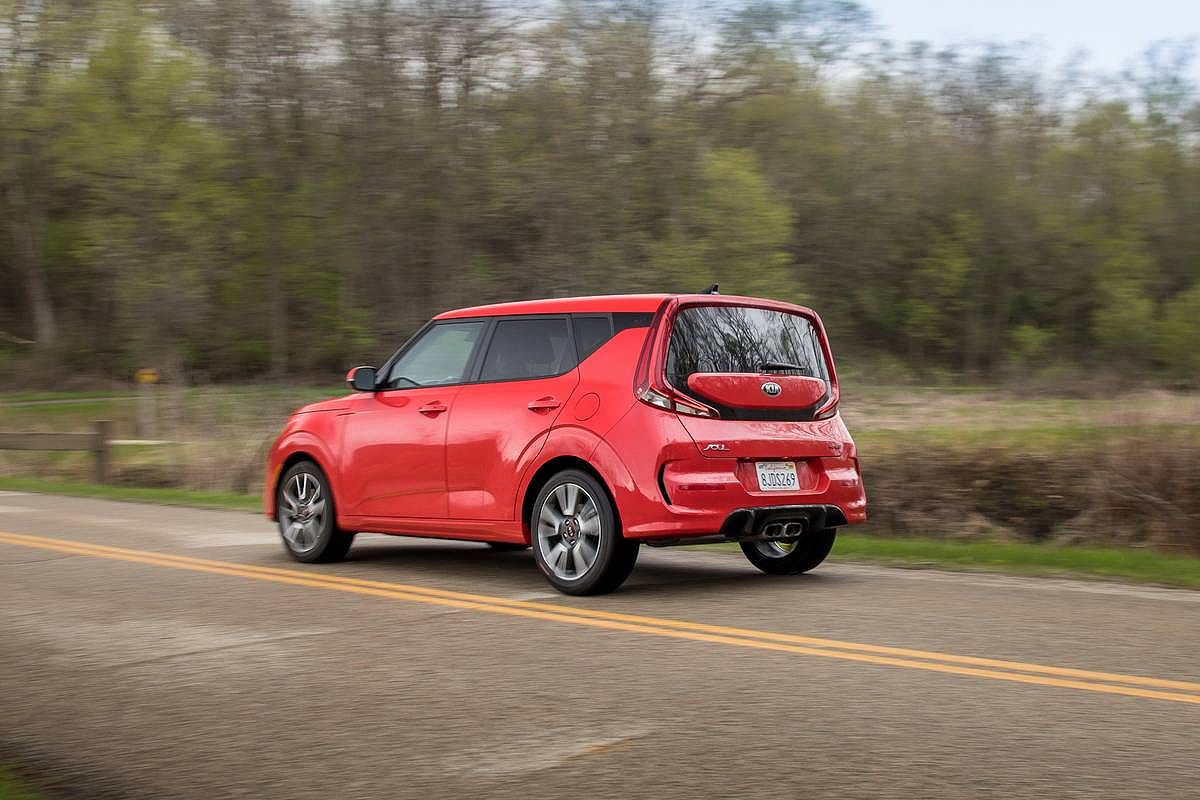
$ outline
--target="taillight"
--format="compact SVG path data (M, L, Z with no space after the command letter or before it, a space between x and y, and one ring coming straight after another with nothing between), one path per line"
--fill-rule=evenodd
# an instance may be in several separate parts
M645 388L639 393L638 398L647 404L668 410L673 410L673 404L671 399L656 391L650 388Z
M666 330L662 326L663 319L675 301L667 300L658 308L653 319L635 372L634 391L638 400L657 408L695 417L719 418L717 411L663 384L661 377L663 366Z
M838 413L839 395L839 388L836 379L831 379L828 384L829 388L827 401L813 414L813 419L820 420L828 419L833 417Z
M699 417L716 418L720 415L714 409L669 390L661 391L652 387L647 387L638 392L638 399L652 406L682 414Z

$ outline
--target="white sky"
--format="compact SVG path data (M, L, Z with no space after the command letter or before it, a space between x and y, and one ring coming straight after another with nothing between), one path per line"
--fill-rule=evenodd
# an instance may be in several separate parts
M1126 67L1155 41L1193 39L1200 45L1200 0L984 0L860 0L874 13L881 37L901 42L920 40L936 45L986 41L1012 42L1031 41L1044 48L1049 65L1061 64L1079 50L1088 52L1087 67L1112 74ZM1200 81L1200 63L1193 61L1191 75Z

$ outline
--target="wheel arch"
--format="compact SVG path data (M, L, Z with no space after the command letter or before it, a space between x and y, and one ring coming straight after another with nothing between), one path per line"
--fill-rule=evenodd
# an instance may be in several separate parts
M536 499L541 490L553 475L566 470L574 469L584 472L594 478L603 489L612 508L618 531L622 530L620 510L609 483L595 466L586 460L574 455L559 455L548 460L539 467L527 483L521 506L521 528L526 543L532 543L532 533L529 522Z
M302 461L311 461L322 471L329 486L334 502L335 519L340 506L337 501L337 491L332 474L329 468L313 449L301 447L291 451L282 460L273 480L271 488L272 506L272 512L271 519L278 520L278 504L273 499L278 496L280 484L289 469L296 464Z

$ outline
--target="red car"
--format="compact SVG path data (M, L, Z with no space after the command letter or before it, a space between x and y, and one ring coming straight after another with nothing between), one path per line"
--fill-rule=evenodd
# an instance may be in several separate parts
M714 294L630 295L516 302L444 312L428 323L379 369L358 366L346 376L355 394L302 407L292 415L269 454L264 493L265 513L277 521L288 553L304 563L339 559L347 553L356 530L480 541L504 550L532 547L536 562L551 584L567 594L592 594L613 590L629 577L641 544L659 546L735 540L758 569L776 575L812 570L830 553L837 527L865 520L866 500L854 444L838 412L838 384L824 327L812 310L769 300Z

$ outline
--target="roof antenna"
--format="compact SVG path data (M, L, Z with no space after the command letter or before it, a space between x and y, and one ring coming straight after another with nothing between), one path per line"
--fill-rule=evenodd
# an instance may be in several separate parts
M718 293L719 284L715 283L710 285L707 289L700 294L713 295L720 294Z

